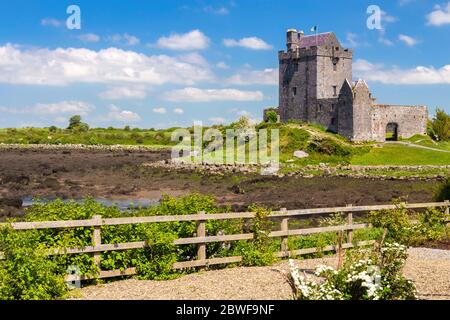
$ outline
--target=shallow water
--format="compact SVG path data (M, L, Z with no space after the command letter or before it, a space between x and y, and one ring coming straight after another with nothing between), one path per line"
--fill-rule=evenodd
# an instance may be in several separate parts
M98 198L94 198L94 200L106 206L117 206L120 210L125 211L131 208L146 208L158 205L159 203L159 199L128 199L114 200ZM33 197L25 197L21 199L23 202L22 207L30 207L33 203ZM64 202L74 201L78 203L82 203L85 199L62 199L63 203ZM52 201L57 199L55 198L42 198L39 200L48 201Z

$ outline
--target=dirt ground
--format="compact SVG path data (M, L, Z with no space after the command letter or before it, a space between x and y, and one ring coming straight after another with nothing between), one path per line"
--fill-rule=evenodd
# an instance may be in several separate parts
M267 177L252 175L240 175L223 177L202 175L194 173L169 172L153 168L145 168L141 164L170 158L170 151L132 151L38 150L25 149L21 150L0 150L0 218L22 216L22 197L54 197L78 199L87 196L112 200L157 199L163 194L180 195L196 192L212 194L216 197L219 204L225 206L232 206L232 210L245 210L248 205L255 203L264 204L276 209L283 207L290 209L317 207L339 206L349 204L358 205L381 204L389 203L392 199L401 197L410 202L423 202L430 201L438 182L434 181L397 181L370 179L332 178Z
M174 280L164 281L141 281L133 279L112 282L107 284L85 287L74 292L74 297L78 299L91 300L120 300L124 299L131 300L222 300L281 300L292 299L292 290L287 280L288 268L287 260L273 266L265 267L242 267L202 272L185 276ZM419 248L413 248L409 250L409 255L404 270L404 275L415 282L418 293L420 299L443 300L450 300L450 251ZM296 260L297 265L308 274L311 274L317 265L324 264L336 267L338 261L334 256L320 259Z

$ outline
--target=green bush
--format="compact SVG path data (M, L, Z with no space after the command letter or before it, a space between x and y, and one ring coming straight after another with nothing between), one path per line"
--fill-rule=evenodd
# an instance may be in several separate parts
M272 243L269 237L270 229L270 222L265 218L272 212L264 207L254 206L249 209L255 213L254 223L252 224L253 240L241 243L239 250L243 258L242 264L248 266L259 266L270 265L275 261L274 250Z
M440 201L450 200L450 177L448 177L439 187L434 197L436 201L442 202Z
M45 300L61 298L67 293L67 287L61 269L56 262L45 256L42 251L43 248L39 240L38 232L34 231L18 232L8 228L0 228L0 249L4 254L5 260L0 261L0 300Z
M317 139L312 141L308 146L308 151L311 152L315 152L324 154L329 155L341 156L345 157L346 156L350 156L352 153L350 149L350 148L344 146L331 139L325 138L323 139L317 140Z
M106 270L124 269L132 267L137 269L138 277L144 279L169 279L182 273L172 269L173 262L189 260L196 255L197 250L195 245L173 246L173 239L191 237L195 234L197 226L194 221L151 224L121 225L102 227L102 243L109 244L143 241L149 243L146 248L133 250L104 252L101 256L101 269ZM122 212L116 207L107 207L91 199L86 199L82 203L66 202L59 200L49 202L35 201L32 207L28 209L25 216L27 221L81 220L90 218L94 215L100 215L105 218L128 216L174 215L195 214L203 210L209 214L222 212L228 208L219 209L212 197L194 194L177 199L169 196L163 197L159 206ZM37 242L41 244L42 248L66 248L92 246L93 228L73 228L71 229L47 229L37 231ZM99 271L90 254L67 254L51 258L60 268L61 272L74 265L78 267L81 275L95 276ZM220 220L207 222L206 227L208 235L242 233L242 221L232 221ZM208 255L212 257L226 256L235 250L235 243L227 251L218 243L214 243L207 246Z
M415 214L409 211L402 205L398 205L397 209L370 212L369 217L370 223L376 228L380 228L386 230L386 240L391 241L410 246L413 245L419 245L429 240L437 240L446 236L446 230L445 213L440 209L428 209L421 213Z

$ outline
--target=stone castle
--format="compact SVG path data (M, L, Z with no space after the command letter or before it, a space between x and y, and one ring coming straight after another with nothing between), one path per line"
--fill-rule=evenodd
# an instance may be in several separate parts
M365 80L352 81L352 65L353 51L342 47L334 33L324 33L306 36L294 29L289 29L287 33L287 52L279 51L279 107L277 111L281 121L285 122L292 119L319 124L330 130L355 141L385 141L388 133L391 139L407 138L417 134L425 134L428 117L427 106L401 106L377 104Z

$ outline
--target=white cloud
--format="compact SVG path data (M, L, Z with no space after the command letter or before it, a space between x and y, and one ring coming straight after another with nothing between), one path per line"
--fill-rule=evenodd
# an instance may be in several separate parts
M229 69L229 66L223 61L221 61L217 63L216 66L217 68L222 69Z
M432 66L427 67L423 66L419 66L409 69L401 69L397 67L387 68L380 64L373 64L365 60L357 60L353 66L355 75L369 81L373 81L388 84L411 85L442 84L450 84L450 65L446 65L438 69Z
M166 49L175 50L199 50L206 49L209 45L210 39L204 34L199 30L193 30L189 32L182 34L173 33L169 36L159 38L156 44L157 47Z
M346 41L348 45L348 46L353 47L359 47L358 38L357 34L349 32L346 35Z
M197 102L225 101L261 101L265 98L261 91L243 91L235 89L204 89L188 87L183 89L170 91L163 94L163 99L170 101Z
M181 108L176 108L172 110L174 111L173 112L177 114L184 114L184 110Z
M139 44L140 43L140 39L137 37L126 33L124 34L116 34L107 37L107 41L109 41L115 44L119 45L134 46Z
M49 104L39 103L27 109L29 111L33 113L45 115L51 115L69 113L74 114L85 115L92 111L94 108L93 106L87 103L80 101L63 101L58 103L51 103Z
M382 22L387 23L393 23L397 21L398 19L395 17L390 15L386 12L385 11L381 11L381 14Z
M245 69L233 75L225 81L228 83L236 85L271 85L273 86L278 85L279 72L278 68L267 68L263 70L253 70Z
M413 37L402 34L399 35L399 40L403 42L407 45L412 47L413 46L417 45L420 42L414 38Z
M56 19L52 18L45 18L41 20L41 25L44 26L49 26L57 28L63 25L63 22L60 21Z
M158 107L160 108L154 108L153 111L154 113L165 114L167 112L166 108L162 107Z
M207 119L214 124L221 124L225 123L226 119L221 117L214 117Z
M145 88L141 86L136 86L138 87L117 87L111 88L99 94L99 97L106 100L110 100L131 99L143 99L145 98L147 94Z
M426 16L428 25L436 26L447 25L445 24L450 24L450 2L448 2L446 6L445 6L436 5L433 11Z
M190 53L182 55L181 54L178 58L182 61L192 64L202 66L207 66L209 65L207 61L203 56L199 54L194 52L195 53Z
M59 48L54 50L40 49L23 50L17 46L9 44L0 47L0 83L43 85L67 85L73 83L105 83L109 84L120 83L127 83L160 85L169 83L191 85L201 81L211 81L214 77L209 67L185 62L178 58L165 55L148 56L144 54L115 48L110 48L97 51L81 48Z
M203 8L203 11L207 13L210 13L218 15L227 15L229 14L229 10L225 7L220 7L216 8L211 6L207 6Z
M78 36L78 39L84 42L96 42L100 41L100 37L98 35L91 33L87 33L89 34L85 34Z
M241 47L254 50L269 50L273 48L272 46L268 44L263 40L259 38L255 37L247 37L239 40L231 39L224 39L223 42L226 47Z
M141 118L137 113L130 111L126 110L122 110L118 107L114 105L110 105L110 111L107 116L105 120L110 120L117 121L125 123L133 122L137 122L141 120Z

